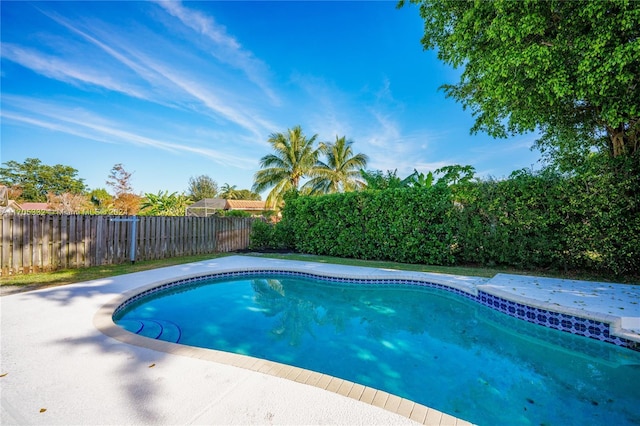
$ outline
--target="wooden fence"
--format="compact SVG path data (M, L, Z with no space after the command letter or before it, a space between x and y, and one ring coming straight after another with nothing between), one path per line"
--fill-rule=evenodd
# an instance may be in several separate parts
M235 217L205 217L122 216L80 215L20 215L0 215L0 233L2 240L0 244L1 276L110 264L126 263L132 260L132 231L135 227L134 243L135 247L134 261L138 261L239 250L248 248L252 223L256 219Z

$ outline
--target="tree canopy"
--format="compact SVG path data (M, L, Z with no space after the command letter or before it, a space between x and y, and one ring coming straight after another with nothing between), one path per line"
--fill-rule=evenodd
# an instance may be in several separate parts
M640 2L626 0L600 1L583 0L511 1L407 0L419 6L420 15L425 22L422 43L425 49L437 49L438 58L456 68L463 67L459 83L442 85L446 94L471 109L476 120L471 132L485 131L496 138L531 131L541 131L540 148L560 153L581 151L604 150L614 157L635 155L640 149ZM399 7L406 1L400 0Z
M198 201L207 198L215 198L218 193L218 187L217 182L210 177L206 175L201 175L196 177L191 177L189 180L189 185L188 189L187 194L192 201Z
M14 193L20 193L20 199L24 201L39 202L46 202L49 194L60 195L64 193L77 194L82 194L85 190L84 180L77 177L78 171L71 167L58 164L51 166L42 163L41 160L34 158L28 158L22 163L12 160L4 163L5 167L0 167L0 183L12 189Z
M133 193L133 189L131 183L132 173L126 171L122 163L115 164L111 170L106 183L109 186L113 189L116 197L119 197L124 194L128 194Z

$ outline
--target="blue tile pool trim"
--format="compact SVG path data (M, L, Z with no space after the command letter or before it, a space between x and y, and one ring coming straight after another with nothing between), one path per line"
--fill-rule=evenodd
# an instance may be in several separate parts
M303 272L272 269L242 271L223 272L197 276L170 282L151 288L134 295L126 300L116 308L113 314L114 318L130 305L159 292L192 285L208 280L268 275L273 274L318 279L324 281L350 285L403 286L411 285L438 289L453 293L505 314L531 323L612 344L640 352L640 343L609 334L611 324L599 321L531 306L506 299L478 290L477 295L447 285L412 279L382 279L348 278Z
M476 300L483 305L513 317L550 328L609 343L628 348L636 351L640 351L640 345L636 342L631 341L620 337L610 335L610 324L599 321L533 307L515 302L479 291L479 293Z

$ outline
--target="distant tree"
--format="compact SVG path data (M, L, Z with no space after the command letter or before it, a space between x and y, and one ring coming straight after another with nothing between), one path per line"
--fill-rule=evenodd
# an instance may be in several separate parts
M126 171L122 163L118 163L113 166L107 179L106 184L112 188L116 197L118 197L124 194L128 194L133 193L133 189L131 183L132 173Z
M146 193L144 199L141 204L140 215L157 216L184 216L186 209L191 202L189 198L185 195L174 192L170 194L166 191L159 191L158 194Z
M117 197L114 201L114 208L116 213L127 215L133 215L137 214L140 209L141 204L143 199L138 195L130 193L124 193Z
M75 214L85 212L91 209L92 205L90 201L86 195L66 193L60 194L49 193L47 202L50 208L61 214Z
M254 192L248 189L242 189L237 191L237 198L235 199L242 200L254 200L259 201L262 199L261 198L260 194Z
M292 129L288 129L286 133L272 133L268 140L274 152L261 158L260 163L261 169L254 176L254 183L252 190L257 193L270 189L266 202L267 205L275 207L281 204L284 194L291 190L298 190L302 178L309 176L309 172L316 164L319 152L315 144L317 134L308 139L304 134L300 126L296 126Z
M133 193L133 189L131 183L131 178L133 173L127 172L122 163L118 163L113 166L107 179L106 184L113 189L115 196L113 203L114 210L121 214L134 215L139 212L142 201L142 197Z
M220 190L219 197L225 199L238 199L238 190L237 190L235 185L232 186L227 183L225 183L221 188Z
M310 188L312 193L326 193L347 192L362 188L365 184L362 179L360 170L365 168L369 157L362 153L354 154L352 148L353 141L346 140L345 136L341 137L336 136L336 141L333 143L324 143L320 145L320 152L325 155L326 161L319 160L315 167L308 174L312 177L304 186Z
M108 214L113 213L114 205L114 198L107 190L103 188L98 188L100 189L95 189L89 192L88 196L93 206L93 210L97 213L104 214Z
M19 193L21 201L42 202L46 202L48 193L59 194L67 193L76 194L82 194L85 190L85 185L82 179L76 178L78 171L71 167L58 164L53 166L42 164L41 160L34 158L27 158L22 164L12 160L2 164L7 167L0 167L0 183L10 188L13 194Z
M206 175L202 175L195 177L191 177L189 180L189 186L187 194L192 201L198 201L207 198L216 198L218 193L218 186L216 182L210 177Z
M428 174L421 173L414 169L414 172L403 179L397 176L397 170L391 171L387 170L386 174L379 170L368 171L364 170L360 170L361 175L365 183L365 188L369 190L378 190L404 188L427 188L432 186L434 181L434 176L432 172L426 173Z
M361 169L360 173L365 183L366 189L371 190L382 190L392 188L400 188L406 186L401 178L397 176L397 170L391 171L388 170L385 175L381 170L367 170Z
M581 152L588 155L592 149L603 150L611 156L632 156L640 151L640 1L611 1L574 0L570 1L512 1L406 0L419 6L419 12L425 23L422 43L425 49L437 49L438 57L451 66L464 68L457 85L442 85L446 94L471 109L476 120L471 132L484 131L496 138L536 130L541 132L540 146L560 154ZM406 1L400 0L399 7Z
M475 168L469 165L464 166L458 165L452 165L440 168L435 171L435 173L441 175L437 182L440 185L445 185L449 187L454 195L454 198L457 203L464 205L468 204L473 197L474 188L477 184L477 181L474 182L475 174Z
M436 170L435 172L443 175L438 180L439 183L443 183L447 185L457 185L464 184L470 182L474 178L475 174L475 167L468 165L464 166L458 165L453 165L449 166L445 166Z

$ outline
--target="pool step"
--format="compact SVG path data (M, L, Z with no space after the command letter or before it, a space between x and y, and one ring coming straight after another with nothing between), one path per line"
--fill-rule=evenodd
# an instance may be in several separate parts
M118 325L131 332L143 336L174 343L179 343L181 336L181 330L179 326L172 322L163 320L135 319L118 320Z

